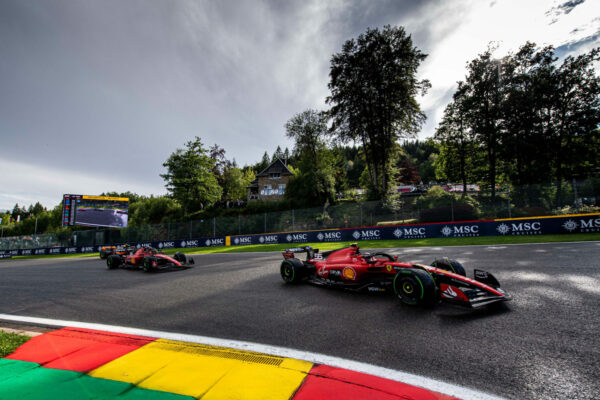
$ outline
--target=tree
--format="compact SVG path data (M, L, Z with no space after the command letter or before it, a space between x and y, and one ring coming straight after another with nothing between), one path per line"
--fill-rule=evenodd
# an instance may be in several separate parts
M333 154L326 146L327 125L325 115L315 110L307 110L294 116L285 124L286 136L295 140L294 154L300 159L297 165L298 170L295 176L289 181L285 194L286 198L308 205L323 205L328 201L333 202L335 195L335 181L333 165Z
M284 154L280 146L277 146L277 148L273 155L271 159L271 162L275 161L277 159L284 159Z
M198 210L205 206L209 205L220 199L222 191L213 172L216 161L210 157L208 151L204 148L200 138L196 137L194 141L187 141L185 149L177 149L176 152L172 153L163 166L167 168L167 173L159 175L167 182L165 186L172 196L182 204L183 208L184 214Z
M487 170L486 179L490 188L492 200L495 199L499 159L499 154L504 143L503 131L501 121L502 113L503 87L501 82L503 65L506 61L492 59L493 48L487 50L467 65L468 73L465 82L461 84L462 98L461 108L469 111L466 115L470 127L473 140L485 150Z
M418 172L414 166L410 162L407 158L403 158L398 165L398 177L397 181L401 184L417 184L421 181L421 177L419 176Z
M463 82L459 82L459 86L457 91L453 96L453 100L446 108L444 112L444 117L436 131L435 138L440 144L440 155L437 160L437 174L440 179L448 181L461 182L463 186L463 194L466 194L468 181L476 178L475 172L478 168L477 156L479 148L476 145L472 137L472 131L468 122L468 110L465 105L465 89Z
M327 103L332 105L330 114L333 120L332 131L338 139L344 142L355 141L361 142L365 152L369 175L371 190L370 196L382 198L387 197L389 188L394 146L399 138L413 135L418 131L425 119L416 98L419 93L423 93L431 86L427 80L419 81L416 78L417 69L426 56L412 44L412 40L402 27L391 27L387 25L381 31L377 29L368 29L355 40L351 39L345 42L341 52L332 56L329 87L331 94L327 99Z
M600 124L600 78L595 74L594 64L600 60L600 48L596 48L588 53L576 57L568 56L556 72L555 107L552 116L553 134L550 140L554 149L553 163L557 188L557 203L561 196L562 180L587 173L598 164L596 160L599 146L598 128ZM586 164L587 159L592 162Z
M181 206L178 201L167 196L161 196L157 197L152 196L143 198L131 205L129 211L130 217L128 224L132 226L139 226L149 224L154 224L163 223L179 219L182 215L183 211Z
M259 174L261 172L271 164L271 160L267 152L268 151L265 151L262 157L261 161L254 165L253 168L255 174Z
M247 187L251 181L255 179L255 173L251 170L244 171L239 168L235 167L227 170L224 175L224 181L223 186L224 196L229 200L235 201L237 200L246 199L247 195Z

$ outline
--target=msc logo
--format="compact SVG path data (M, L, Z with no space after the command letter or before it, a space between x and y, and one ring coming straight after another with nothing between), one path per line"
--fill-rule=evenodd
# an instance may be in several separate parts
M337 231L338 232L319 232L317 235L317 239L320 241L339 241L343 238L341 232Z
M465 225L461 226L455 226L451 227L447 226L444 226L441 231L442 234L447 237L451 235L455 237L475 236L479 236L479 226L475 225Z
M78 250L74 247L69 247L65 249L65 253L67 254L76 253L77 251Z
M297 234L289 234L286 236L286 240L289 242L305 242L309 239L307 239L307 234L305 233L301 233Z
M234 244L237 245L241 245L252 244L252 237L247 236L245 237L235 237L234 240Z
M212 239L207 239L205 243L207 247L214 246L220 246L224 245L224 239L222 238L214 238Z
M32 254L32 250L23 250L22 253L22 255L30 255Z
M94 247L89 247L90 246L86 247L82 247L81 250L82 253L90 252L94 252Z
M418 227L415 227L411 228L397 228L393 233L394 236L398 238L404 237L407 238L420 238L425 237L426 233L426 229L424 227L416 228Z
M175 242L160 242L158 245L158 247L162 249L163 248L174 248L175 246Z
M356 240L380 239L380 230L374 229L376 230L366 230L354 231L352 235Z
M199 245L198 240L182 240L180 244L180 247L184 248L187 247L199 247Z
M50 250L50 254L60 254L60 248L53 248L51 249Z
M496 229L501 235L507 235L510 231L511 235L530 235L541 234L541 222L537 221L535 222L515 223L511 223L510 226L504 223L498 225Z
M35 252L36 255L45 254L46 254L46 249L36 249Z
M580 220L581 232L600 232L600 218L596 218L598 219L594 219Z
M267 235L259 237L259 242L262 243L278 243L278 239L277 235Z

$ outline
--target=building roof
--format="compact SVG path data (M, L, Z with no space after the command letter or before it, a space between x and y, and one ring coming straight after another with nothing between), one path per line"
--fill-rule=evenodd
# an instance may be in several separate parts
M268 176L272 173L280 173L282 176L287 175L292 175L294 174L290 171L282 160L277 157L271 164L258 174L256 176L257 178L263 176Z

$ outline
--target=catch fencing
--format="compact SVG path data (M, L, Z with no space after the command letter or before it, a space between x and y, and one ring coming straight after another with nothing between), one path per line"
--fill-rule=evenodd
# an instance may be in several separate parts
M190 241L231 236L265 235L273 233L338 230L355 227L380 227L387 231L386 226L410 225L415 226L426 223L448 223L460 221L489 220L504 218L539 217L560 214L592 213L599 211L600 197L600 179L588 179L580 182L564 182L560 185L531 185L508 188L498 188L493 199L489 191L481 190L470 192L464 197L461 192L451 193L440 189L436 195L415 192L392 196L389 201L357 201L353 199L341 199L338 204L320 207L248 214L235 209L226 211L237 215L219 217L183 222L136 226L120 229L106 229L82 230L52 234L28 235L5 237L4 231L0 232L0 250L7 250L55 248L85 248L124 243L169 242L185 240ZM459 186L445 188L455 191Z

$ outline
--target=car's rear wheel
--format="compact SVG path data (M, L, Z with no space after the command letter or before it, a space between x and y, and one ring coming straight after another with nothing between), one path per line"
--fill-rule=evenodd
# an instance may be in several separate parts
M394 291L400 300L405 304L413 306L419 305L424 306L430 306L434 304L436 300L436 288L434 280L428 272L420 269L406 269L399 270L394 279L393 284Z
M431 266L458 274L459 275L466 276L465 270L461 263L455 260L445 258L441 259L436 259L431 265Z
M282 278L286 283L295 284L301 281L305 274L305 267L303 261L294 258L284 260L281 264L280 271Z
M117 268L121 265L122 261L120 256L116 255L112 254L114 255L109 255L107 259L106 258L107 265L107 269L113 269Z
M144 257L142 267L145 273L146 272L152 272L154 269L153 265L152 265L155 260L155 258L153 257Z

